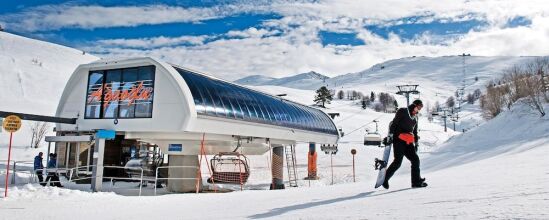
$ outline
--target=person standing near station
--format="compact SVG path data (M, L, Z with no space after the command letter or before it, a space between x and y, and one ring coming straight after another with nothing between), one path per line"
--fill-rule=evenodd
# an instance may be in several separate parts
M43 186L47 185L43 182L43 169L44 167L42 162L43 158L43 152L39 152L39 153L34 159L34 170L39 180L39 184Z
M384 182L382 186L387 189L389 188L389 180L396 171L401 165L404 155L411 163L411 185L413 188L418 187L426 187L425 178L422 178L420 174L420 161L417 153L419 136L417 135L418 131L418 114L424 105L420 99L414 101L411 105L406 108L401 108L397 111L390 127L390 133L393 134L393 139L394 159L390 166L387 169Z
M52 169L53 170L48 170L48 174L46 180L45 179L45 184L49 181L51 181L49 186L63 187L60 182L59 176L58 175L56 171L57 168L56 159L57 154L55 153L51 153L50 156L47 166L48 169Z

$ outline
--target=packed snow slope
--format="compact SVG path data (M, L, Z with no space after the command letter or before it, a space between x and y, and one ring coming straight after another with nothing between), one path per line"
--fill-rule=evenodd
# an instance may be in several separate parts
M422 174L430 184L428 188L410 189L409 163L405 162L390 183L390 190L373 189L376 174L368 160L381 154L381 150L353 144L341 144L340 151L334 158L334 171L339 181L334 185L329 185L329 157L323 154L319 154L319 168L321 179L309 187L306 181L300 181L300 187L277 191L257 190L219 194L183 194L152 197L132 197L117 195L113 193L92 193L76 190L41 187L35 184L11 188L10 197L1 200L0 219L73 219L76 215L80 219L143 219L159 215L166 219L207 219L214 218L237 219L423 219L482 219L486 218L505 219L548 219L549 191L545 185L549 180L548 166L549 142L548 132L549 118L527 113L527 109L520 105L475 129L454 137L441 147L428 152L419 152L422 159ZM357 183L352 182L349 154L350 148L358 148ZM302 150L298 145L298 164L307 163ZM527 128L530 133L514 132L513 127L518 127L520 132ZM509 136L500 141L501 134Z
M92 55L85 54L81 51L59 45L27 38L5 32L0 32L0 101L0 111L20 112L53 116L65 85L72 73L78 65L91 62L100 59ZM17 135L25 138L23 142L21 137L14 139L15 143L21 145L30 143L30 136L28 130L28 125ZM6 133L0 133L0 143L3 144L7 142Z

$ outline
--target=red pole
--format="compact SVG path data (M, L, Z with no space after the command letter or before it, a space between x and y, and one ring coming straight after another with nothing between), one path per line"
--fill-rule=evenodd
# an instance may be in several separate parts
M3 197L7 197L8 193L8 184L10 163L11 154L12 138L13 132L10 132L10 138L8 154L7 170L7 172L5 180L5 196Z

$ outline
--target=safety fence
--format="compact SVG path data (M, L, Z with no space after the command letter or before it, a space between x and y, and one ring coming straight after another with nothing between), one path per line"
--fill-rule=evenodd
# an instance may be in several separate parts
M74 167L75 168L55 168L33 169L33 162L25 161L13 161L10 165L10 179L11 185L20 185L32 183L38 183L45 186L49 184L53 186L57 184L63 184L65 188L84 190L91 190L92 170L96 167L95 165ZM122 190L125 192L135 190L133 185L123 185L120 187L114 187L120 182L138 182L139 186L137 195L141 196L143 193L143 186L147 186L147 183L154 183L153 189L155 193L152 195L157 195L157 189L160 183L170 180L190 180L197 181L202 175L194 177L166 177L159 174L162 169L192 169L188 172L197 173L198 166L162 166L155 169L154 176L146 176L144 168L138 167L110 166L101 166L104 172L108 170L123 170L120 172L126 174L122 176L114 176L104 175L97 177L103 179L103 183L102 191L113 191ZM32 166L17 166L17 164L29 164ZM5 161L0 161L0 165L6 165ZM42 175L42 181L39 180L39 175ZM27 178L17 178L17 176L23 176ZM104 184L106 182L110 182L110 186ZM6 174L0 172L0 177ZM0 185L4 186L3 180ZM60 177L64 177L62 181Z
M199 168L198 166L160 166L162 167L157 167L156 169L154 181L154 195L157 195L157 187L160 179L161 181L173 179L174 180L192 180L197 181L197 180L199 177L198 176L190 178L180 177L159 177L158 175L160 171L160 169L168 169L172 168L183 169L193 169L195 173L198 172ZM195 186L198 187L198 184Z

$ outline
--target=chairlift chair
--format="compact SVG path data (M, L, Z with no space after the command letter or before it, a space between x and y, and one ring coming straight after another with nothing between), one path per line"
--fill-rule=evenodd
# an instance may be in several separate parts
M364 137L364 145L369 146L381 146L382 140L381 135L377 132L367 132L365 136Z
M209 161L211 162L212 176L206 181L209 183L236 184L244 184L247 182L250 172L248 160L246 156L237 152L224 152L216 155Z
M382 138L378 130L378 122L379 121L375 120L372 122L376 123L376 130L373 132L366 130L366 133L364 137L364 145L369 146L376 146L380 147L382 143Z

